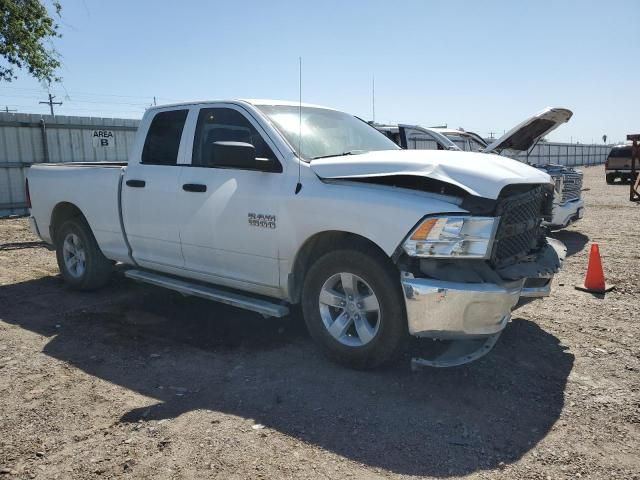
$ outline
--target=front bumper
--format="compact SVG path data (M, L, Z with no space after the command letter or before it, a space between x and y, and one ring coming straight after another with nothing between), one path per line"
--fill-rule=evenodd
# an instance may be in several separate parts
M463 283L443 281L427 278L415 278L411 273L403 273L401 282L405 298L409 333L414 336L448 340L464 339L485 337L501 332L509 321L512 308L518 303L525 280L518 280L502 285L487 283Z
M449 281L426 277L417 278L411 273L405 272L401 273L401 283L404 294L409 333L415 336L445 340L463 340L485 338L499 333L504 329L510 318L511 312L521 297L535 298L549 295L554 274L560 267L566 255L566 246L555 239L546 238L546 245L542 247L534 258L500 270L500 277L513 279L497 283L488 281L475 283L459 281Z
M548 223L548 226L552 228L564 228L582 218L584 214L584 200L580 198L561 205L556 203L553 207L552 216L552 221Z

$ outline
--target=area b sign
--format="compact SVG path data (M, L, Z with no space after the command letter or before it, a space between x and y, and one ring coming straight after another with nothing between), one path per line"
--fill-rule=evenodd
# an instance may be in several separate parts
M94 148L108 147L112 147L114 143L114 136L113 131L107 130L92 130L92 142Z

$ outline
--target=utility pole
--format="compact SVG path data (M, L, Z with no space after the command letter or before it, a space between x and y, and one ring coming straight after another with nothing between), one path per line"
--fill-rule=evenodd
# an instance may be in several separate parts
M153 105L156 106L157 104L156 100L156 96L154 96L153 99Z
M50 107L50 111L52 116L54 116L53 104L54 105L61 105L64 103L60 102L55 102L52 100L56 97L50 93L48 95L48 101L41 101L38 103L43 104L48 104Z
M4 110L6 114L7 113L17 112L17 110L15 109L9 109L8 105L7 107L6 105Z
M489 132L490 138L493 139L494 137L495 132Z

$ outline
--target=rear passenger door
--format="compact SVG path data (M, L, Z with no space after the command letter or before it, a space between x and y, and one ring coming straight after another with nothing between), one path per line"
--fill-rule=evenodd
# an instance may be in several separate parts
M225 104L211 108L201 108L198 113L193 142L190 166L183 169L180 183L184 189L179 192L182 224L180 233L186 268L191 276L265 294L273 294L279 285L278 254L278 219L284 179L282 163L274 153L275 146L257 121L247 111L236 105ZM250 143L255 147L256 157L264 159L251 166L234 164L232 160L214 153L214 142L235 142ZM199 191L185 190L196 184Z
M131 162L126 170L122 192L123 221L134 259L142 266L159 270L183 268L184 262L181 251L178 220L180 212L177 204L181 190L179 183L180 171L183 167L178 161L184 148L183 132L189 109L184 108L157 112L151 121L138 162Z

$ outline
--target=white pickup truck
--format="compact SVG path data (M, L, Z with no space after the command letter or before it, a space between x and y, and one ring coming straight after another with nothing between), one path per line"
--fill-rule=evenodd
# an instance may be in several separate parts
M34 165L28 172L27 189L33 231L55 248L62 277L74 288L89 290L107 284L115 262L129 266L124 275L136 280L226 303L274 317L288 315L290 305L300 304L311 336L330 358L356 368L375 367L397 354L408 335L444 340L450 347L424 364L443 366L467 362L487 352L510 320L510 314L520 297L548 295L550 281L564 257L564 245L547 238L540 222L551 214L553 186L547 174L522 163L492 155L445 151L404 151L372 127L354 116L328 108L287 102L254 100L190 103L150 108L144 115L128 163L72 163Z

